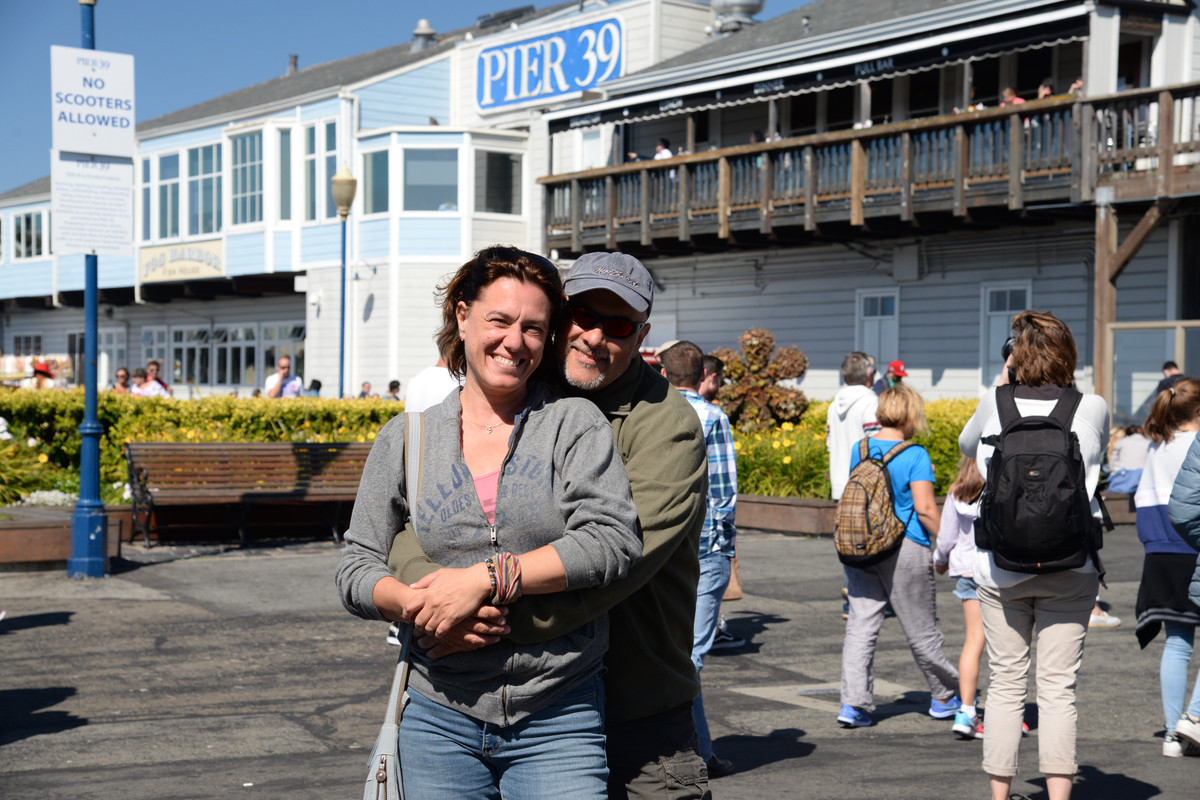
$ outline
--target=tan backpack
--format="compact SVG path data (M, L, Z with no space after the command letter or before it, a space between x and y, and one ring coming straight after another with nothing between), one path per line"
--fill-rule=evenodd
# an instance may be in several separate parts
M895 512L892 482L887 466L893 459L914 443L902 442L894 446L880 459L869 454L869 439L863 438L859 443L860 461L852 470L838 505L834 541L841 562L849 566L866 567L882 561L892 554L902 543L908 523L899 519Z

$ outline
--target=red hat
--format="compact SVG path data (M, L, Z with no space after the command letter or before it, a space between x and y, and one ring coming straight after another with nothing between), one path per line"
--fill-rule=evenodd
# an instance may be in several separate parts
M36 362L33 366L33 373L36 375L41 374L53 379L55 375L44 361Z
M899 360L892 360L888 366L888 372L889 372L899 377L907 377L907 373L905 370L905 363Z

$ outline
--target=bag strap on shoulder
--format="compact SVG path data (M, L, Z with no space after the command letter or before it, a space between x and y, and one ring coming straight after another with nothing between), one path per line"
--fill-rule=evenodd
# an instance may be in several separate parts
M910 441L903 441L900 443L892 447L882 458L882 462L885 467L896 457L901 453L910 447L915 445L915 443Z
M405 472L406 497L408 504L410 521L413 515L412 510L419 495L423 454L423 412L406 412ZM389 697L389 703L385 721L398 725L402 716L404 705L403 696L407 686L411 651L412 625L402 625L403 635L400 652Z
M1076 389L1067 386L1063 391L1050 415L1054 419L1060 423L1066 430L1070 430L1073 417L1082 399L1082 394Z
M1019 419L1021 415L1015 403L1015 384L1005 384L997 387L995 396L1000 423L1002 430L1006 428L1013 422Z

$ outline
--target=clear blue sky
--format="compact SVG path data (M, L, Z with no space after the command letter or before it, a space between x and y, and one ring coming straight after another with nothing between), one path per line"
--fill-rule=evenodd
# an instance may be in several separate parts
M301 68L409 41L419 18L428 18L436 31L447 31L469 25L480 15L530 4L546 8L557 0L234 0L98 0L95 13L96 49L135 55L136 117L138 123L285 73L290 53L298 54ZM0 194L49 174L50 124L50 45L81 47L81 15L78 0L0 0L0 145ZM760 20L778 16L812 0L768 0Z

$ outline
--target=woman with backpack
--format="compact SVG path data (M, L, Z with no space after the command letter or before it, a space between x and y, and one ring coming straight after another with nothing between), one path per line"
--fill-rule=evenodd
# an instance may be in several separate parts
M974 569L991 670L987 724L983 748L983 769L989 776L993 800L1006 799L1017 769L1032 647L1036 640L1039 765L1046 778L1049 800L1068 800L1077 768L1075 695L1084 642L1099 582L1096 548L1100 510L1095 494L1109 431L1109 407L1099 395L1081 395L1073 388L1078 349L1068 326L1050 313L1024 311L1013 317L1012 351L1007 364L1016 387L998 386L985 395L958 439L961 448L988 478L980 516L988 548L978 537ZM1057 459L1025 465L1014 459L1020 442L1000 422L1011 415L1042 432L1053 431L1064 452ZM1052 473L1059 473L1074 490L1064 497L1060 487L1028 486L1021 502L1013 504L1007 490L1022 479L1033 483ZM1022 560L1030 554L1042 556L1026 533L1048 529L1062 537L1036 566ZM1037 508L1040 518L1017 525L1006 520L1028 513L1035 498L1050 504ZM1076 408L1068 416L1058 402L1060 397ZM1005 482L999 481L999 472L1013 465L1020 474L1005 473ZM997 476L987 470L995 454ZM1056 406L1068 422L1054 419ZM1031 571L1048 566L1059 571Z
M1135 497L1138 536L1145 548L1145 559L1136 604L1138 642L1143 649L1164 629L1166 637L1160 664L1160 685L1166 732L1161 750L1164 756L1200 755L1200 750L1188 738L1177 736L1177 727L1184 723L1185 733L1200 729L1200 679L1196 683L1186 707L1188 679L1196 626L1200 624L1200 611L1189 601L1188 590L1197 560L1197 551L1174 530L1168 518L1168 501L1185 458L1200 429L1200 381L1184 378L1158 394L1143 428L1151 443Z
M837 719L846 728L873 726L873 658L886 607L889 600L902 626L912 654L932 693L929 715L940 720L953 717L962 705L956 696L959 674L944 652L944 637L936 625L935 583L930 538L939 529L940 517L934 493L934 470L927 450L909 440L925 427L923 401L917 392L901 383L880 394L876 418L882 428L876 435L864 440L870 459L883 459L896 447L901 451L885 463L892 490L894 516L906 526L899 545L876 564L846 567L849 608L842 657L841 694L842 707ZM851 452L851 483L861 458L862 443ZM851 501L844 493L842 503Z

